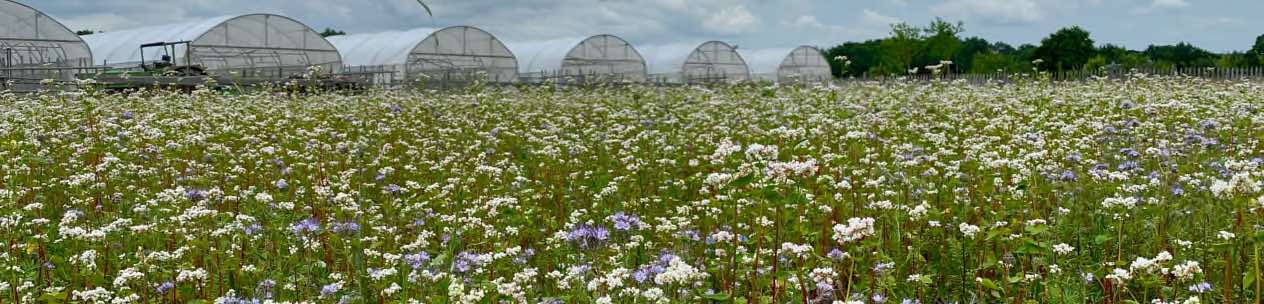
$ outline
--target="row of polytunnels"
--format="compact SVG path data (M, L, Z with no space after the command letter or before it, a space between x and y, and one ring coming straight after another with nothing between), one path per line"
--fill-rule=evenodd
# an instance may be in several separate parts
M331 72L377 72L394 81L424 79L470 80L476 77L492 82L538 82L553 79L572 79L633 82L676 82L691 83L764 79L785 82L823 81L831 78L829 65L819 49L807 45L792 50L774 67L756 67L754 73L740 50L728 43L717 41L702 42L690 51L661 47L649 47L642 51L618 36L602 34L586 38L505 43L489 32L470 26L454 26L440 29L422 28L411 30L324 37L297 20L274 14L254 14L213 18L198 21L100 33L81 37L49 16L29 6L9 0L0 0L0 48L5 78L46 77L51 73L62 79L72 79L75 72L86 68L109 67L124 68L171 57L198 67L210 75L237 77L283 78L316 70ZM167 47L141 48L156 42L174 43Z

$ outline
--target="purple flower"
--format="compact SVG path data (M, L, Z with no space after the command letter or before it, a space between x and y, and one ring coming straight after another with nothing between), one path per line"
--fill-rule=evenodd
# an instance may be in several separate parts
M700 235L697 230L689 229L691 230L686 230L679 233L679 236L682 238L694 241L700 241L701 239Z
M1189 289L1190 292L1199 293L1204 293L1208 292L1212 290L1212 285L1206 281L1193 285L1190 286Z
M837 248L833 248L827 255L827 257L836 261L841 261L846 258L846 253Z
M262 230L262 226L257 223L253 223L245 227L243 227L243 232L247 235L253 235Z
M322 286L320 290L320 296L323 297L327 297L332 295L338 292L340 288L335 284L329 284Z
M531 248L528 248L513 258L512 262L517 265L523 265L527 264L530 259L536 254L535 250Z
M567 236L567 240L572 242L581 248L589 248L598 246L609 238L609 231L605 228L600 226L580 225L574 228Z
M479 260L477 255L467 252L462 252L456 256L453 262L453 269L457 272L462 273L466 273L478 268L483 265Z
M342 232L350 233L354 233L360 231L360 227L357 222L350 221L340 223L336 223L332 225L331 230L336 233L344 233Z
M161 294L165 294L169 291L175 287L174 283L169 281L163 283L156 287L156 293Z
M1079 178L1077 176L1073 171L1067 170L1060 174L1058 178L1059 180L1064 181L1070 182L1075 181Z
M1182 196L1185 192L1185 191L1181 185L1177 184L1172 187L1171 191L1172 195L1177 196Z
M871 296L871 300L875 303L884 303L886 299L884 295L883 295L879 293Z
M200 201L206 197L206 191L194 188L189 188L191 189L186 189L184 194L187 199L194 202Z
M389 193L393 194L397 194L401 191L401 187L395 184L388 184L388 185L384 187L384 190Z
M274 186L278 189L284 190L285 189L288 187L288 183L283 179L279 179L281 180L277 180L274 184Z
M431 259L430 255L426 252L421 252L414 254L409 254L404 256L404 259L409 265L412 269L420 269L426 263L430 261Z
M296 235L301 235L306 232L316 233L320 231L320 223L314 218L309 218L298 222L294 224L291 228Z
M270 279L266 279L259 282L256 288L256 293L265 299L272 299L272 289L275 285L275 281Z
M1123 148L1119 150L1120 154L1121 154L1131 158L1135 158L1140 156L1140 154L1137 150L1130 148Z
M622 231L626 231L638 228L644 224L637 215L630 215L623 212L618 212L608 218L613 224L614 230Z

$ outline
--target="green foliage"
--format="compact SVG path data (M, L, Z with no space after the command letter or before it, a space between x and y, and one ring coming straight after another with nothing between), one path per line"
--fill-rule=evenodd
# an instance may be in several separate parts
M1061 29L1041 40L1040 45L1034 50L1033 59L1043 61L1037 65L1043 70L1050 71L1062 71L1080 69L1094 55L1095 51L1094 43L1089 32L1077 26Z
M346 32L326 27L323 31L319 33L320 36L326 38L336 36L346 35Z

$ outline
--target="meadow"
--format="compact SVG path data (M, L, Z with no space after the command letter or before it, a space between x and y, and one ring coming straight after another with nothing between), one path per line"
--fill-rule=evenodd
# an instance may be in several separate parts
M1170 303L1260 303L1264 202L1264 84L1136 75L1128 79L1055 83L1034 78L987 86L947 82L785 86L751 84L708 87L472 87L457 92L375 91L355 95L254 93L230 96L207 90L184 93L2 95L0 105L0 303Z

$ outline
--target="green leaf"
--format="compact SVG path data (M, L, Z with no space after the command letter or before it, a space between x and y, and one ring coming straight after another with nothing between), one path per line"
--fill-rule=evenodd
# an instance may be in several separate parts
M1258 243L1264 243L1264 230L1260 231L1257 231L1254 236L1254 241Z
M980 284L984 287L988 289L995 290L1000 290L1001 288L993 281L989 279L985 278L980 278Z
M1244 273L1242 283L1243 281L1243 286L1252 286L1255 281L1255 275L1254 271L1250 271L1252 272L1246 272Z
M740 188L748 185L752 183L755 178L754 174L747 174L730 182L730 187L735 188Z
M710 294L704 295L704 298L714 301L727 301L730 297L731 296L726 293L713 293L715 294Z
M1109 235L1105 234L1098 234L1094 239L1094 244L1097 245L1101 245L1113 238Z

